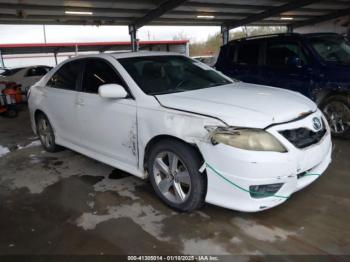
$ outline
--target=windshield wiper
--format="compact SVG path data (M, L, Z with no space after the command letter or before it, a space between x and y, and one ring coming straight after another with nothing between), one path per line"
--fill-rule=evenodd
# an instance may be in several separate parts
M148 93L148 95L154 95L152 96L157 95L169 94L183 92L188 90L184 90L178 89L179 90L170 89L165 91L160 92L156 92Z
M229 84L229 82L223 82L219 83L213 83L208 86L210 87L214 87L224 85Z

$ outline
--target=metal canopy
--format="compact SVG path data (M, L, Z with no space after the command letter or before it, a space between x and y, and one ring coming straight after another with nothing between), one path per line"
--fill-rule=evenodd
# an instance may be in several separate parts
M303 0L180 0L90 0L83 1L77 0L69 0L65 1L59 0L0 0L0 24L46 24L69 25L135 25L135 30L147 24L152 25L226 25L229 29L243 25L291 25L300 26L313 21L321 21L328 18L349 13L350 0L331 0L317 1L311 0L307 1ZM66 11L77 12L84 12L80 14L66 14Z
M228 41L228 30L244 25L287 25L290 31L294 28L328 20L350 14L350 0L229 0L84 0L49 0L0 0L0 24L44 24L67 25L128 25L133 51L138 49L136 33L139 28L145 25L164 25L221 26L224 44Z

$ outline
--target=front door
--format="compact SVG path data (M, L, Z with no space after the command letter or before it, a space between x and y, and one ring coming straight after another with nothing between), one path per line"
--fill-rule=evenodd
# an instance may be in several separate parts
M85 60L85 67L82 84L82 89L77 98L78 114L81 131L81 146L86 148L87 150L120 162L129 166L137 167L138 154L137 141L136 102L131 96L124 99L114 99L102 98L98 93L98 89L101 85L114 83L126 87L124 82L115 69L107 60L97 58Z
M228 74L244 82L256 84L261 84L260 73L260 59L261 61L260 54L261 46L260 41L254 41L250 42L244 42L239 44L236 53L233 66Z
M310 96L310 87L312 84L312 70L309 66L306 54L302 49L298 42L290 41L282 41L268 40L266 47L265 64L262 68L261 72L264 80L264 84L291 90L299 92L306 96Z

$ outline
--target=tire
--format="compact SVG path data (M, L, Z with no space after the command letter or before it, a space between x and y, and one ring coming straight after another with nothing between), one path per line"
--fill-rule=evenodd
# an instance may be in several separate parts
M18 116L18 111L16 109L10 108L6 111L6 114L5 112L6 117L10 118L14 118Z
M320 107L326 118L328 122L332 132L332 136L336 138L346 139L350 139L350 104L349 100L346 96L340 95L335 95L327 98L321 103Z
M151 149L150 155L148 159L147 166L150 180L156 194L165 204L174 209L181 212L189 212L199 208L203 205L206 193L206 179L205 175L200 173L199 171L202 161L198 153L194 148L187 144L173 139L164 139L154 145ZM170 165L171 162L175 165Z
M37 132L38 135L42 145L47 152L51 152L52 153L60 151L61 147L56 144L55 141L55 137L54 132L52 126L47 117L47 116L42 113L40 114L39 114L36 120L36 124Z

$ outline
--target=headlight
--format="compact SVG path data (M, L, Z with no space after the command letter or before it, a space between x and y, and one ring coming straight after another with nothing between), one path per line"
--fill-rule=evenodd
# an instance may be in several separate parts
M267 132L261 129L236 128L228 127L216 127L213 131L212 127L205 127L209 132L211 128L211 139L213 144L217 144L220 143L234 147L247 150L258 151L265 151L284 152L288 152L285 148L274 136Z

